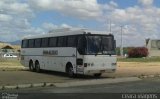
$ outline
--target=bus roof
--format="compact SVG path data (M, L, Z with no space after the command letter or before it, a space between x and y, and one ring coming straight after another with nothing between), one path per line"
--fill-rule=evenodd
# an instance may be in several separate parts
M63 36L72 35L87 34L99 34L103 35L107 35L111 34L104 31L96 31L84 29L71 29L67 28L65 29L58 29L50 31L47 33L39 35L30 35L26 37L24 37L24 39L28 39L39 38L52 37Z

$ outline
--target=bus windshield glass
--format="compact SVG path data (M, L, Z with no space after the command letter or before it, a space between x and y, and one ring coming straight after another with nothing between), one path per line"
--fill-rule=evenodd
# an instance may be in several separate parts
M91 54L98 55L111 55L115 54L115 41L113 36L111 35L112 36L108 35L91 35L91 36L89 35L87 36L86 37L87 44L86 49L86 54L90 54L93 55Z

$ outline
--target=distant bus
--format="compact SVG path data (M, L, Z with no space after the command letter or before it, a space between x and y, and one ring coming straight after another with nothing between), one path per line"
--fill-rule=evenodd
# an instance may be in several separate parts
M98 31L91 31L83 29L77 29L73 30L69 29L61 29L63 30L59 30L51 31L48 33L42 35L38 35L24 38L22 41L21 48L21 63L26 67L30 67L28 68L32 71L40 72L40 70L49 70L53 71L66 72L72 78L75 74L92 75L99 77L103 73L107 72L110 73L115 72L117 63L116 55L115 50L115 40L113 35L112 34L108 34L104 32Z

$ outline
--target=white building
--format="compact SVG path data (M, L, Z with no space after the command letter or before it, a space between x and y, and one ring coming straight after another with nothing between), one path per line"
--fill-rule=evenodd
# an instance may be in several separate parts
M149 54L148 56L150 57L154 56L157 57L155 56L160 56L160 38L159 40L157 39L146 39L146 46L148 50Z

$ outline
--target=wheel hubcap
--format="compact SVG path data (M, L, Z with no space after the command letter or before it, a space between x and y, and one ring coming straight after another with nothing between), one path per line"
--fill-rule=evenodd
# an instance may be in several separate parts
M30 65L30 70L33 70L33 64Z
M69 75L72 76L73 74L73 68L71 66L69 69Z
M37 64L36 67L36 71L39 72L39 64Z

